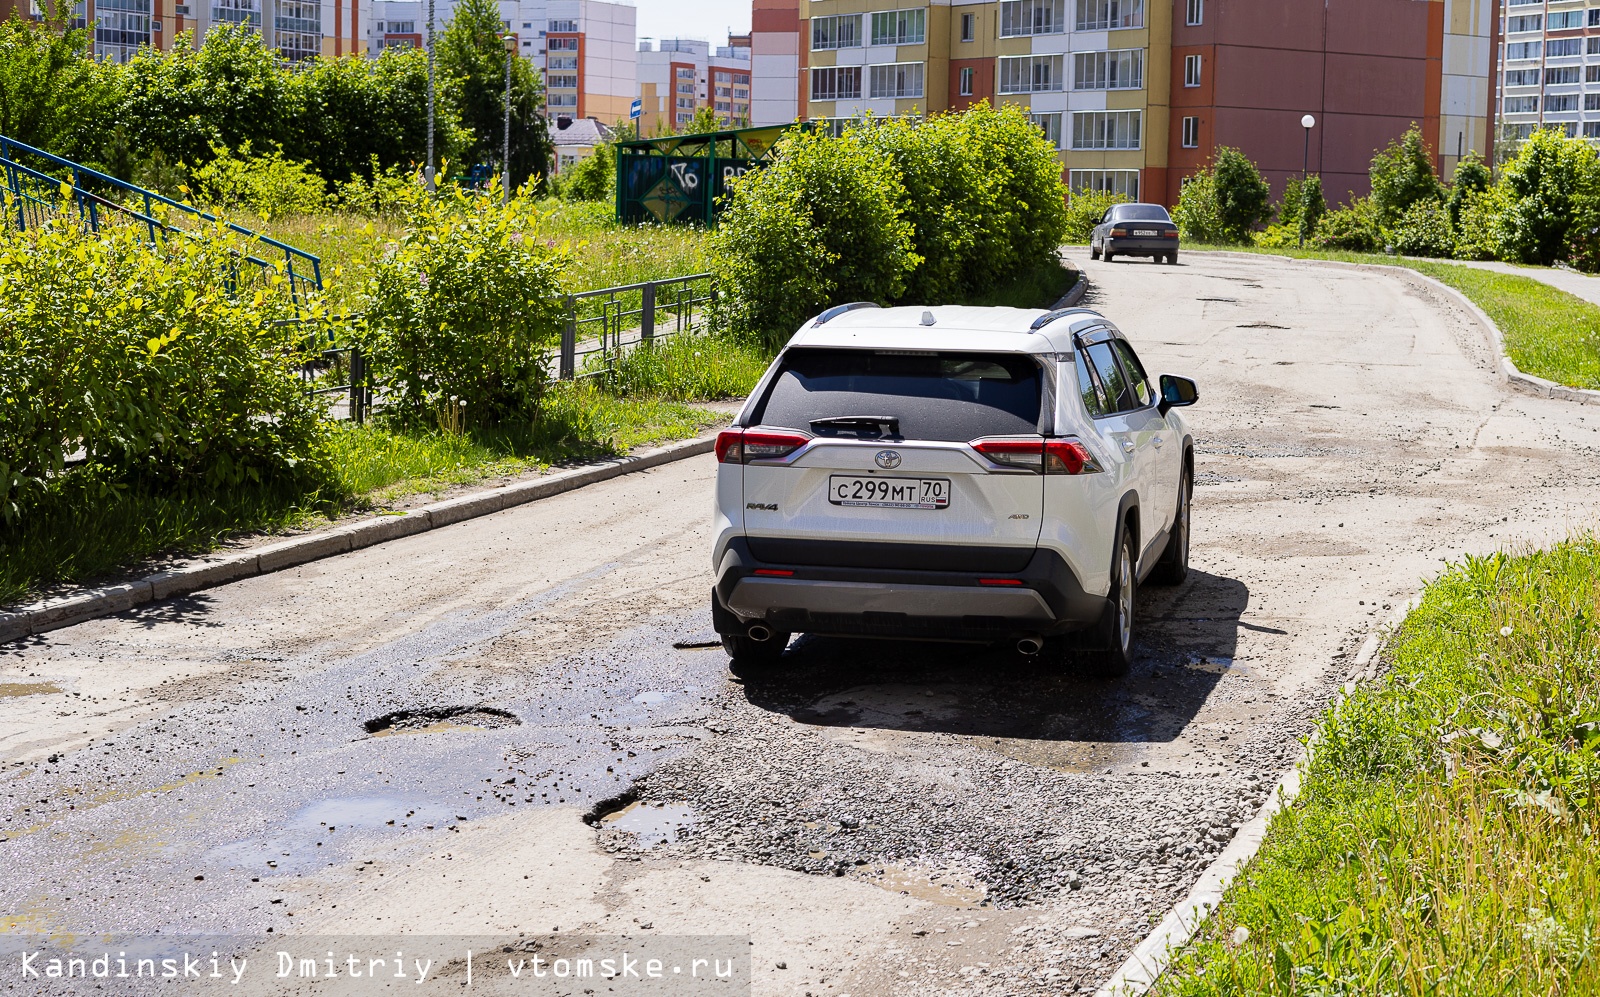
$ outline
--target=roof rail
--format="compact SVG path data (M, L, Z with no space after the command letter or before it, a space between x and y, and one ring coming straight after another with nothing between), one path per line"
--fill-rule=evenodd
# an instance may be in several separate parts
M1049 312L1035 319L1029 329L1037 331L1059 319L1074 314L1085 314L1103 317L1095 309L1084 307L1074 307Z
M881 308L877 303L868 301L858 301L834 306L820 313L812 323L811 327L815 328L846 312L862 308Z

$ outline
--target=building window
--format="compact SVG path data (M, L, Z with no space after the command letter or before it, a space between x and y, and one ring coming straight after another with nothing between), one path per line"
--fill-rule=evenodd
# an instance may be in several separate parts
M261 24L261 16L260 0L212 0L212 21L247 26L259 31Z
M574 74L562 74L560 75L549 75L546 79L547 88L558 90L574 90L578 88L578 76Z
M922 98L924 67L922 63L870 65L869 96L875 99L900 98Z
M1578 94L1546 96L1545 107L1546 113L1555 113L1574 112L1578 110Z
M577 20L550 20L548 23L548 32L553 34L558 33L576 33L580 30Z
M966 13L961 15L961 42L971 42L975 40L976 20L976 14Z
M1600 122L1585 122L1583 125L1583 136L1586 138L1600 138Z
M1063 71L1064 55L1049 56L1030 56L1003 58L999 59L999 93L1008 94L1063 90L1064 86Z
M926 10L920 8L916 9L877 12L871 14L871 45L915 45L924 43Z
M1585 67L1585 82L1600 82L1600 65L1591 65Z
M1187 0L1187 5L1186 24L1192 26L1197 26L1203 24L1203 6L1204 0Z
M811 22L812 30L812 50L825 50L855 47L861 45L861 15L841 15L813 18Z
M1117 149L1124 150L1136 150L1140 148L1142 112L1137 110L1127 111L1103 111L1075 112L1072 117L1072 149L1079 150Z
M972 96L974 92L974 80L975 72L973 68L969 67L965 67L960 70L958 78L959 82L958 89L959 96Z
M1570 67L1546 68L1544 81L1546 85L1571 85L1580 83L1580 71L1581 67L1574 66Z
M1540 71L1536 69L1508 70L1505 75L1505 83L1506 87L1525 86L1537 86L1540 82Z
M1600 8L1590 8L1588 11L1588 26L1593 27L1600 27Z
M1584 111L1593 111L1600 110L1600 93L1584 94Z
M1144 0L1076 0L1076 29L1081 31L1088 30L1102 30L1143 27L1143 14Z
M1181 147L1186 148L1199 148L1199 120L1197 116L1186 116L1182 118L1181 131Z
M1546 51L1546 58L1555 58L1580 55L1582 50L1582 39L1576 38L1568 38L1564 39L1552 39L1547 42Z
M1036 113L1030 114L1030 119L1035 126L1039 127L1048 141L1057 149L1061 148L1061 137L1062 113L1058 112Z
M547 71L551 72L564 70L571 71L576 71L578 67L576 56L555 56L553 57L547 57Z
M1011 37L1061 33L1066 30L1065 17L1065 0L1003 0L1000 5L1000 37Z
M1069 190L1074 193L1090 192L1120 194L1134 200L1139 197L1139 170L1079 170L1069 170Z
M1547 30L1554 31L1582 28L1584 26L1585 12L1581 10L1558 12L1549 12L1547 22Z
M550 38L547 43L547 50L550 52L578 52L578 38Z
M1520 96L1516 97L1505 97L1504 102L1504 113L1510 114L1525 113L1533 113L1537 111L1538 97L1534 96Z
M1505 47L1507 61L1535 59L1540 58L1542 43L1538 41L1509 43Z
M388 25L388 33L401 34L412 34L416 33L416 21L391 21ZM381 26L379 31L383 30Z
M1202 57L1198 55L1189 55L1185 57L1184 70L1184 86L1191 88L1201 86L1201 75Z
M861 98L861 67L830 67L811 69L811 89L810 100L837 100L844 99L853 100Z
M577 108L577 93L562 94L558 93L548 93L546 101L547 105L550 109L565 108Z
M1074 57L1074 90L1138 89L1143 87L1142 68L1144 51L1140 48L1102 52L1077 53Z
M1514 16L1507 18L1506 33L1535 32L1542 30L1542 15L1535 14L1529 15Z
M1586 54L1591 55L1600 54L1600 36L1586 38ZM1600 8L1595 9L1600 11Z

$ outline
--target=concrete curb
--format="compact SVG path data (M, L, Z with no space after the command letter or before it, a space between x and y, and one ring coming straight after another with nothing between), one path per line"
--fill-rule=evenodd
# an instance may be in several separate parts
M434 503L402 514L387 515L216 558L208 558L127 583L86 590L0 612L0 644L132 609L142 604L207 589L252 576L274 572L493 513L634 472L712 452L715 436L703 436L656 449Z
M1227 846L1205 870L1190 891L1137 947L1119 968L1096 992L1096 997L1140 997L1147 993L1220 904L1223 895L1235 876L1245 868L1261 848L1271 818L1294 801L1300 790L1302 773L1314 753L1321 729L1314 730L1295 765L1284 773L1274 791L1253 819L1241 826ZM1337 708L1359 683L1377 675L1376 656L1384 634L1399 624L1421 602L1418 595L1405 603L1389 621L1372 629L1357 654L1350 677L1330 706Z
M1538 396L1579 403L1600 405L1600 391L1566 386L1521 371L1508 356L1502 333L1490 317L1460 291L1426 274L1399 265L1379 264L1358 264L1341 261L1296 258L1275 255L1208 250L1198 252L1205 255L1271 259L1314 264L1342 269L1402 275L1420 280L1452 298L1476 318L1487 334L1495 350L1501 377L1515 388ZM1450 261L1436 261L1448 266Z
M1074 307L1085 295L1089 287L1089 279L1087 273L1070 261L1063 260L1062 262L1065 267L1072 270L1078 274L1078 280L1070 290L1050 307L1051 311Z

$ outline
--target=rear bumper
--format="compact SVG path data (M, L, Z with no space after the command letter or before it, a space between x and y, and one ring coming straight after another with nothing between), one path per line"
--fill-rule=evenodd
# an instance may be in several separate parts
M1178 238L1152 238L1125 237L1116 239L1106 238L1104 246L1105 250L1121 255L1149 255L1179 250L1179 242Z
M800 555L800 560L825 563L768 562L755 559L745 537L732 538L718 565L713 608L714 624L721 633L739 632L758 621L780 631L825 634L989 641L1032 635L1055 635L1079 630L1099 620L1106 598L1085 593L1079 580L1058 552L1046 549L1016 551L1019 570L1005 572L962 570L961 547L932 545L919 556L908 556L902 545L839 542L819 543L813 556ZM1020 585L983 585L979 579L998 577L1019 580ZM782 577L754 574L759 569L794 572ZM933 570L923 566L942 557L948 568ZM896 567L897 562L919 564L913 568Z

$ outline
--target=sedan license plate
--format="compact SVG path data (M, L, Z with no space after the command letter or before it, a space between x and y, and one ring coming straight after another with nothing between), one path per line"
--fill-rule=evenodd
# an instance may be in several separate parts
M1158 236L1158 232L1154 230L1147 230L1134 230L1132 235L1139 237L1153 237Z
M919 509L942 509L948 507L951 489L949 479L923 478L889 478L872 476L832 475L829 480L829 499L831 503L844 506Z

